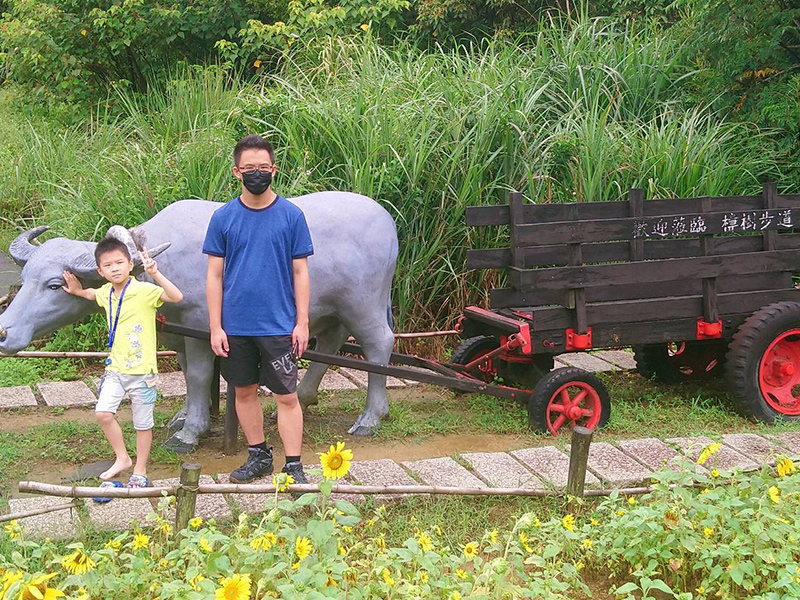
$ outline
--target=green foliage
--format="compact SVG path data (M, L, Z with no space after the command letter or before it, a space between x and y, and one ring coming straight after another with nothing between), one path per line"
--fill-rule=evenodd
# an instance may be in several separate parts
M0 36L9 78L23 84L33 93L65 100L85 100L108 86L131 86L138 91L146 91L148 79L163 76L180 61L194 63L206 60L212 54L215 41L239 31L249 19L281 17L285 8L281 1L232 0L167 0L156 3L143 0L10 0L8 13L0 27Z

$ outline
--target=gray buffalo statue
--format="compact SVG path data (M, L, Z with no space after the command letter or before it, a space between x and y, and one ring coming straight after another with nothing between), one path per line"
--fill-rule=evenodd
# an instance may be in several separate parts
M320 352L336 352L351 333L361 345L368 360L388 364L394 341L390 297L398 247L395 224L388 212L372 199L352 193L332 191L306 195L290 200L304 211L316 253L308 259L311 282L310 331ZM0 353L19 352L35 340L98 309L96 305L63 292L62 270L74 271L86 287L98 287L104 283L97 272L93 255L94 243L61 238L50 239L37 246L30 242L48 228L39 226L16 237L8 252L22 268L22 286L0 318ZM206 257L200 252L211 214L223 204L199 200L184 200L173 203L139 227L161 269L182 291L185 299L179 304L166 304L160 309L168 322L208 331L208 316L205 293ZM197 446L199 437L209 430L210 386L213 374L214 356L208 341L159 333L159 342L176 351L187 382L186 402L171 424L176 430L166 445L180 452L189 452ZM366 406L349 431L354 435L371 435L379 425L381 418L389 414L384 375L369 373ZM328 365L313 363L297 388L303 407L316 403L317 389ZM133 239L127 229L115 226L109 231L133 247ZM135 273L142 273L137 257Z

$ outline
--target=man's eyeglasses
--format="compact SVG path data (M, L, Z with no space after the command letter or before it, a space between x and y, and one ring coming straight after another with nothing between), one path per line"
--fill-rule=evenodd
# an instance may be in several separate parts
M237 167L239 171L243 174L251 174L257 171L262 171L260 172L268 171L272 169L274 165L270 164L264 164L257 166L252 165L248 164L241 167Z

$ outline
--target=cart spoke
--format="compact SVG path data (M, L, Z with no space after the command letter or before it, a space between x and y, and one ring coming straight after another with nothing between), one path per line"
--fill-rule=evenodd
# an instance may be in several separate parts
M562 414L557 418L552 427L554 431L556 431L563 425L566 420L565 416Z
M571 398L570 397L567 389L566 388L561 391L560 396L562 400L563 405L566 407L570 406L571 402Z
M588 392L586 389L582 389L574 398L572 401L572 405L578 406L585 398Z
M551 404L549 408L554 412L562 413L564 412L566 408L564 405L558 404Z

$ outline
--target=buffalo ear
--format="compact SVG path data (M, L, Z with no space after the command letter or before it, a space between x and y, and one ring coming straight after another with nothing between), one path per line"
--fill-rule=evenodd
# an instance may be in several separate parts
M104 280L97 270L97 263L93 253L84 252L71 261L66 268L80 278L92 281L100 281Z

